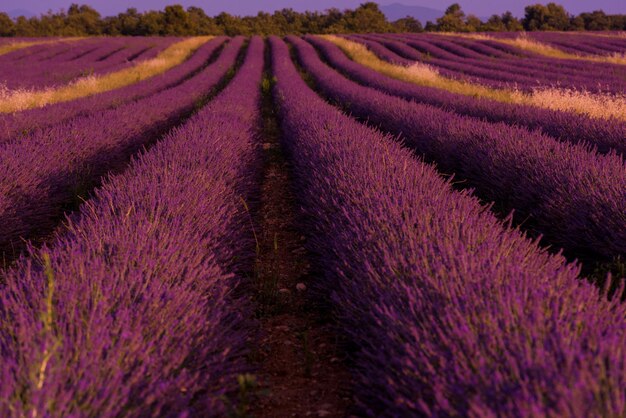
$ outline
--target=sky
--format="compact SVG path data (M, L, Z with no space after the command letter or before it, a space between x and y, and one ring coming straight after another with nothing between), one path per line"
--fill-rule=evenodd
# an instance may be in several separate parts
M223 11L238 15L246 15L255 14L260 10L269 11L289 7L299 11L310 10L324 10L331 7L343 8L354 8L366 0L318 0L312 1L292 0L176 0L20 0L0 0L0 11L24 10L37 14L43 13L49 10L57 11L62 8L66 8L73 2L81 4L89 4L105 16L116 14L130 7L135 7L141 11L153 9L161 10L167 4L181 4L185 6L200 6L210 15L216 15ZM538 3L546 3L546 0L429 0L377 0L380 5L395 3L427 7L440 10L444 10L451 3L458 2L466 13L471 13L481 16L488 16L494 13L500 14L508 9L518 16L523 16L524 5ZM564 5L569 12L577 14L581 12L602 9L608 13L626 13L626 0L556 0L557 3Z

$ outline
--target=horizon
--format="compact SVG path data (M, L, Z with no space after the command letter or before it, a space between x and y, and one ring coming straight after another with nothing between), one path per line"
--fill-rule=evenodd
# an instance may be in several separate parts
M56 12L67 9L72 3L85 4L94 8L103 16L116 15L132 7L136 8L141 12L148 10L162 10L166 5L181 4L186 8L192 6L200 7L209 15L213 16L223 12L238 16L255 15L260 11L271 12L285 8L291 8L300 12L308 10L313 11L323 11L334 7L340 9L353 9L366 1L352 0L344 0L340 1L322 0L315 3L315 7L311 7L310 3L297 0L274 0L266 1L262 7L254 0L243 0L236 3L231 2L224 4L214 3L207 0L139 0L132 2L121 0L104 0L78 1L53 0L44 2L36 0L22 0L17 8L13 0L0 0L0 11L11 13L18 11L38 16L49 11ZM450 4L459 3L466 14L472 14L482 17L487 17L493 14L501 14L510 10L516 17L523 17L525 6L538 3L546 4L550 1L503 0L495 4L491 2L478 2L471 0L452 0L448 3L442 4L440 0L390 0L376 2L382 7L397 4L412 7L423 7L443 12ZM626 14L626 2L617 2L613 0L596 0L591 8L587 0L565 0L555 2L564 6L569 13L576 14L601 10L608 14Z

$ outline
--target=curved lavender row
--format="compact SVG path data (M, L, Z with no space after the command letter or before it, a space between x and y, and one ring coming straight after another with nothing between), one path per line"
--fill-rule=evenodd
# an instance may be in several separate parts
M496 124L458 115L430 106L404 100L358 84L344 77L323 63L312 46L299 38L289 37L298 52L302 64L315 80L321 91L355 115L403 138L409 146L437 163L442 171L458 175L485 200L494 201L500 210L506 212L515 210L519 220L524 220L545 235L546 241L566 250L569 255L609 259L626 253L626 165L619 155L599 155L582 146L559 142L543 134L500 123Z
M126 87L71 101L53 104L45 107L27 110L10 114L0 114L0 144L13 140L21 140L35 129L64 124L68 119L93 113L119 106L127 102L144 98L165 89L173 87L201 69L215 52L225 41L226 37L218 37L211 40L202 46L187 60L181 64L163 73Z
M476 41L482 43L492 48L497 49L509 54L524 57L539 59L544 57L538 54L515 47L511 45L501 43L494 40L486 40L482 41Z
M9 63L26 59L45 59L71 50L71 45L67 42L63 42L59 40L59 42L51 43L47 42L30 46L26 48L20 49L4 54L0 55L0 65L4 65ZM46 38L39 38L35 41L46 41ZM23 42L29 42L29 38L24 38ZM72 43L76 42L80 43L82 40L72 41Z
M462 58L439 47L429 41L405 39L404 40L392 39L386 36L358 35L352 39L364 44L373 51L377 51L377 55L382 59L389 60L389 54L382 54L382 49L387 49L394 53L413 64L417 61L430 65L443 75L450 78L483 85L497 89L517 89L528 92L542 86L552 86L562 81L565 76L561 74L556 77L548 77L543 73L539 79L527 76L528 71L522 75L515 74L519 71L519 65L513 67L514 71L503 70L496 65L485 67L485 59L479 60L470 60ZM578 85L583 84L590 89L597 89L596 85L588 80L579 81ZM507 68L507 64L502 64Z
M441 73L445 70L445 75L452 78L485 85L495 89L512 88L518 88L524 91L532 90L540 85L539 81L532 78L499 71L486 68L473 64L467 64L466 60L462 59L444 51L443 55L450 56L450 58L442 59L429 57L427 59L425 54L429 54L433 46L426 42L420 42L428 47L428 50L418 46L419 42L411 41L406 43L368 35L363 35L358 37L358 39L368 41L368 46L375 42L401 56L414 62L417 61L431 66Z
M494 40L475 40L475 42L484 44L516 55L530 58L529 63L540 63L546 65L550 65L568 72L572 70L578 71L584 74L596 74L599 63L582 60L553 58L523 50L514 46L501 43ZM626 76L626 66L618 64L602 63L602 76L612 76L623 81ZM405 34L403 35L415 39L432 38L441 39L442 37L448 39L456 39L456 36L443 35ZM495 38L501 38L502 33L494 32L488 36Z
M452 72L455 78L471 76L479 78L477 82L496 88L510 88L515 86L524 91L531 91L539 87L551 87L555 86L587 90L595 92L614 93L621 93L626 87L624 80L613 76L594 73L592 78L587 71L580 70L575 74L571 74L540 70L531 72L530 66L524 66L526 73L520 73L520 63L500 63L489 61L489 65L485 67L485 60L476 60L464 59L444 49L441 40L437 43L428 41L406 41L402 42L390 40L386 38L367 36L370 41L381 42L383 46L404 57L412 60L419 61L432 65L438 69L442 68ZM442 58L433 58L425 59L424 54L434 54Z
M67 83L84 74L102 74L115 71L129 66L134 60L151 58L177 40L177 38L145 38L141 37L114 42L107 38L99 38L88 43L84 41L79 42L80 48L74 47L64 54L56 56L43 62L28 60L24 60L0 66L0 84L4 85L9 89L19 89L23 88L36 89L56 86ZM106 47L106 51L93 51L94 46ZM81 55L84 51L92 52L74 60L77 55ZM109 57L103 60L97 59L106 55L108 50ZM117 49L117 53L109 54Z
M414 60L424 60L428 63L454 71L463 71L483 77L494 79L516 79L515 75L522 71L519 64L521 58L512 56L496 59L490 58L488 68L485 68L485 55L480 58L465 58L460 51L469 51L465 55L471 54L471 50L457 45L452 41L445 39L416 39L412 37L398 35L400 36L382 36L376 39L387 40L385 46L405 57ZM537 85L538 80L528 76L529 70L536 69L535 75L541 78L550 78L543 83L555 82L554 76L562 77L573 71L558 72L562 68L555 69L542 62L536 62L529 58L524 58L524 63L528 68L519 81ZM581 75L576 69L573 75ZM481 53L473 52L480 57Z
M454 191L431 166L421 163L392 139L362 125L321 101L302 81L292 65L285 44L275 38L271 40L274 73L278 79L274 94L278 105L284 144L290 155L299 198L307 219L302 229L307 234L310 250L319 257L322 273L316 290L331 296L338 324L357 350L354 360L355 394L360 407L359 416L385 417L438 416L530 417L535 416L617 416L625 412L626 362L619 349L626 342L625 305L604 303L590 284L576 279L577 270L558 256L550 256L516 231L504 227L469 194Z
M537 55L536 58L532 58L524 60L524 65L540 70L558 73L577 75L588 75L589 67L584 62L582 67L577 63L573 62L570 60L557 60L556 62L552 59L543 56ZM613 70L620 70L621 76L614 71L612 71L608 74L604 72L600 75L606 78L608 75L612 75L615 80L623 83L624 69L619 67L612 67ZM466 39L467 43L466 43L461 39L452 39L446 36L445 41L457 44L479 44L484 46L483 41ZM509 57L505 61L513 63L516 61L519 62L519 58Z
M232 66L243 43L243 38L237 38L228 44L217 61L192 78L175 87L141 100L124 105L117 108L74 119L62 125L38 131L21 141L0 146L0 251L6 252L19 250L21 237L29 238L55 227L68 204L75 202L77 194L88 192L110 170L121 169L131 155L179 123L181 118L192 112L198 101L202 100L223 78Z
M584 70L577 68L570 68L561 62L555 63L543 59L523 58L509 54L501 55L496 58L489 54L496 50L474 40L444 38L440 36L436 39L419 39L399 34L392 34L388 35L380 35L386 38L402 42L417 44L422 48L427 47L430 55L447 60L457 61L460 59L464 62L485 67L485 58L489 57L488 64L489 68L496 69L509 73L528 75L530 70L537 77L544 78L548 77L554 81L562 80L565 75L582 78L588 82L590 78L588 70ZM616 76L602 74L603 84L609 84L614 81L622 84L624 80ZM461 56L472 56L468 59L458 58ZM477 49L483 51L478 53Z
M622 53L626 52L626 42L622 39L592 36L594 35L576 34L575 36L558 33L548 33L544 34L530 33L526 35L540 42L547 43L556 46L560 49L567 50L578 54L583 53L599 55L607 55L613 53Z
M467 50L471 50L477 53L484 58L505 59L515 60L521 57L519 54L515 54L495 48L483 42L479 42L475 40L470 40L462 38L455 39L445 38L447 39L467 49ZM406 34L402 34L402 39L410 39Z
M381 59L396 65L410 66L415 64L416 59L410 59L403 55L399 54L397 50L392 50L378 41L363 36L355 35L342 35L347 39L364 45ZM479 84L485 85L497 89L511 87L509 83L505 83L473 76L469 76L443 67L436 67L437 72L447 78ZM406 45L405 48L411 48Z
M359 37L356 35L339 35L349 40L360 43L364 45L377 56L381 59L396 65L409 66L414 64L414 60L408 59L396 53L385 47L380 43ZM445 72L444 75L448 75L448 72Z
M609 55L613 53L618 53L623 51L619 48L604 47L601 45L593 45L587 44L583 42L577 42L573 43L564 41L550 41L549 44L561 50L578 55Z
M137 62L147 60L153 58L166 48L181 38L177 38L168 37L164 38L143 38L141 43L138 42L130 48L126 48L110 56L103 60L89 63L73 61L71 66L61 64L59 71L52 71L53 79L45 84L37 84L41 86L47 86L58 85L59 81L64 84L77 78L86 73L90 75L100 75L117 71L133 65Z
M129 45L124 45L129 42L124 42L121 47L114 50L110 50L103 54L90 54L70 62L55 63L57 67L47 69L48 73L48 80L41 78L38 85L46 87L60 84L64 84L86 74L91 75L99 75L116 71L130 66L137 62L154 58L161 52L175 42L179 41L181 38L165 37L163 38L140 38L141 42L136 41Z
M47 63L52 64L58 61L69 61L78 56L79 57L87 53L94 51L94 48L99 49L109 47L103 38L88 38L73 42L72 48L65 49L61 54L59 51L51 53L52 59ZM28 68L29 64L31 66L37 62L41 62L44 60L40 59L38 60L30 60L24 67ZM18 61L16 65L23 65L24 61Z
M491 121L523 126L533 130L539 130L561 141L576 143L585 143L593 145L602 153L616 152L626 158L626 122L614 120L607 121L566 112L555 111L529 106L503 103L490 100L465 96L434 88L424 87L391 78L352 61L334 44L313 35L305 38L316 47L333 67L359 83L405 99L436 106L446 110Z
M240 200L255 191L261 162L258 135L261 72L263 68L263 40L252 39L246 61L232 83L210 104L132 164L127 173L110 178L69 225L69 229L49 247L35 252L7 274L7 285L0 290L0 416L72 416L97 417L144 416L226 416L219 397L236 385L236 375L243 371L247 332L252 325L245 301L232 297L241 271L255 254L248 218ZM47 353L50 357L42 373L31 374Z

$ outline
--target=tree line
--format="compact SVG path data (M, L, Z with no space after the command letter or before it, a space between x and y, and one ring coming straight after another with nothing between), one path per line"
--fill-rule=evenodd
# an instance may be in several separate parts
M557 30L562 31L597 30L626 30L626 15L608 15L601 11L580 14L576 16L569 14L563 6L554 3L526 6L524 18L518 19L509 12L499 15L494 14L485 21L471 14L466 15L457 3L448 7L443 16L424 25L419 20L409 16L390 23L375 2L367 2L352 10L329 9L324 12L298 12L288 8L269 13L260 12L255 16L238 17L224 12L216 16L208 16L201 8L195 7L184 8L180 5L166 6L164 10L140 12L135 8L130 8L115 16L103 17L94 9L87 5L72 4L67 11L49 12L38 17L27 18L22 16L12 20L6 13L0 13L0 36L8 37L75 36L105 35L116 36L143 36L238 35L301 34L391 32L454 31L466 32L485 31Z

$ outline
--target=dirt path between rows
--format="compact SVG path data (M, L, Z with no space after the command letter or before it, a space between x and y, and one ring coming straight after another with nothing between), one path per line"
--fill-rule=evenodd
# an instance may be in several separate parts
M255 350L255 358L259 367L257 377L262 393L250 407L250 414L255 417L346 417L352 402L349 390L350 377L338 346L337 338L327 314L309 297L308 283L315 278L310 275L310 266L304 244L304 238L298 230L297 204L294 199L289 167L280 146L280 133L271 99L269 78L264 83L264 148L266 163L262 187L257 236L259 243L259 256L257 262L257 280L259 315L261 338Z

